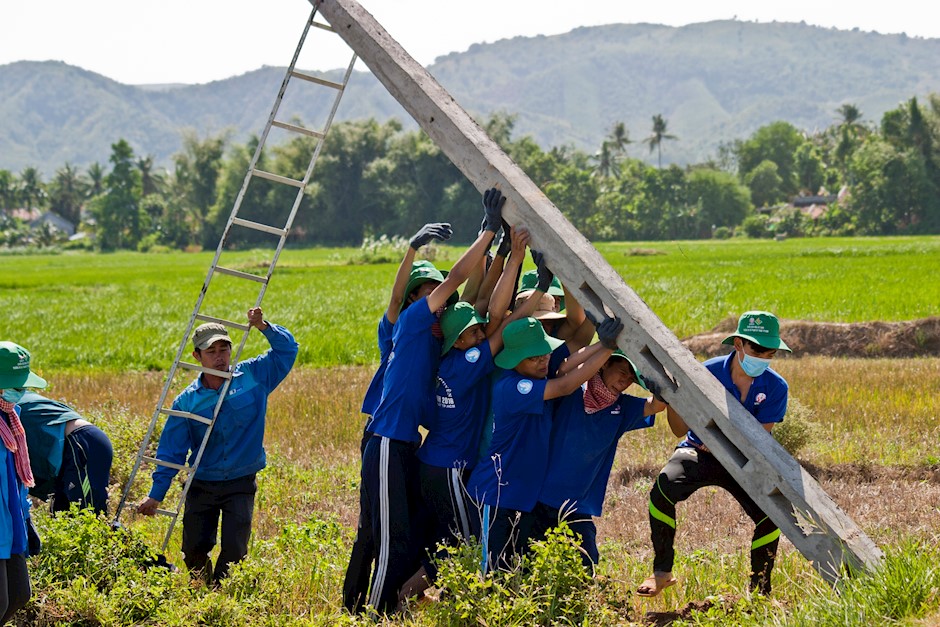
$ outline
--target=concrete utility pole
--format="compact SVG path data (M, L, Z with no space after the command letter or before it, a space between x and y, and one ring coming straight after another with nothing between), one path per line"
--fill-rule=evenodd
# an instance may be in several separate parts
M834 583L847 573L876 568L884 556L868 536L834 503L818 484L699 362L524 173L438 83L355 0L310 0L321 14L449 158L480 191L498 184L507 199L504 214L511 224L522 223L529 229L534 247L543 252L549 266L586 309L597 315L605 311L619 317L626 325L617 343L647 377L660 386L663 398L674 407L729 472L826 580Z

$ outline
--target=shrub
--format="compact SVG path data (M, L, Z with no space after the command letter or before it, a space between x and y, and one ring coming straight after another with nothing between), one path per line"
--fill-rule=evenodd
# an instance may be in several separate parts
M720 226L715 229L713 233L713 238L722 240L731 238L734 232L728 227L724 226Z
M791 455L796 456L798 452L810 443L818 429L818 425L814 419L815 415L812 409L791 396L789 401L785 420L774 427L773 434L775 438Z

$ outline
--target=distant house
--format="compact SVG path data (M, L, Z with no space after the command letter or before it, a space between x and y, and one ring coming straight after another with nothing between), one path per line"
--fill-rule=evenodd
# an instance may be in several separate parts
M815 221L826 214L830 204L843 199L848 195L848 188L844 185L840 190L838 194L829 194L825 189L821 189L817 195L796 196L792 198L789 206L799 209L803 215Z
M29 225L30 229L35 229L39 228L44 224L49 224L57 230L62 232L70 237L75 234L76 228L75 224L53 212L47 211L37 218L30 221Z
M37 208L28 209L24 208L17 208L8 211L8 214L12 217L19 220L27 222L31 222L40 218L42 214L41 210Z

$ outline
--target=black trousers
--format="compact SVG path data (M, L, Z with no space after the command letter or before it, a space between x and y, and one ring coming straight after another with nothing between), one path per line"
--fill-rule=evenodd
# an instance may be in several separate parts
M471 519L479 517L479 513L465 490L466 470L458 468L443 468L419 462L419 474L422 504L424 509L424 533L422 539L423 557L442 559L446 554L436 549L440 544L454 546L459 541L468 539L472 536ZM431 581L435 580L437 572L434 560L428 559L423 563Z
M204 571L208 580L217 581L227 575L230 564L242 560L247 555L250 536L255 495L257 491L256 474L225 481L205 481L194 479L187 494L183 517L182 550L185 562L190 571ZM209 554L216 544L220 515L221 519L221 546L214 572L209 561Z
M651 490L649 503L651 538L654 550L654 571L671 572L674 564L675 553L673 545L676 532L676 504L686 499L699 489L708 486L720 486L730 493L755 523L750 555L751 563L750 588L765 595L771 592L771 575L781 532L712 454L689 447L679 447L662 470Z
M582 563L587 570L593 573L594 566L599 562L599 552L596 539L597 529L592 516L575 512L563 516L563 512L558 508L552 507L539 502L533 511L535 518L532 540L543 540L546 536L547 531L558 526L563 518L580 543Z
M108 436L95 425L85 425L74 430L65 439L61 470L56 478L52 508L53 512L67 511L73 503L78 503L81 508L92 508L96 514L107 513L108 503L108 488L113 457L113 448Z
M31 595L31 589L26 560L23 554L14 554L8 559L0 559L0 626L8 623L16 612L27 604Z
M473 535L479 538L482 546L481 572L485 573L495 569L510 570L515 567L515 560L523 555L528 549L529 541L535 531L536 519L533 513L486 505L477 503L482 513L473 525Z
M343 605L350 613L361 613L366 606L371 573L375 556L375 549L370 516L364 516L362 512L367 512L369 506L362 501L367 497L365 491L360 485L360 513L358 519L357 530L344 580L343 591ZM365 429L362 437L359 454L363 455L367 444L374 434Z
M361 476L361 517L367 517L371 526L375 557L368 602L379 613L389 613L397 608L400 589L407 580L421 566L420 553L420 493L417 476L416 444L375 435L367 443L363 454Z

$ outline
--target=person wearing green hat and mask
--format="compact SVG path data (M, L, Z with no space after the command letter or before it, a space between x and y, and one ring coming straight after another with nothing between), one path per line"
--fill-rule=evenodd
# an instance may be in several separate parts
M533 511L548 467L548 452L554 403L550 401L570 394L593 375L608 359L616 347L616 340L624 326L618 319L605 319L597 328L599 342L580 351L568 359L565 371L554 378L549 378L549 357L563 342L546 334L539 320L528 317L511 323L503 331L504 348L494 360L501 369L492 390L493 432L486 454L473 470L467 485L467 492L481 510L481 517L474 519L476 536L480 539L483 551L481 569L484 573L493 568L512 568L512 559L526 551L534 523Z
M454 265L442 283L432 288L419 287L417 297L401 314L394 326L392 345L384 378L381 398L367 425L373 435L366 444L362 457L361 482L361 516L370 518L376 557L372 575L368 604L378 613L388 613L398 608L401 587L420 566L420 543L418 539L418 504L420 499L415 452L421 440L419 425L424 424L433 410L433 392L440 355L442 335L439 328L439 319L449 299L480 262L494 236L502 227L502 209L505 199L498 189L490 188L483 195L485 227L476 240Z
M750 590L765 595L772 593L771 574L781 531L735 480L671 407L666 411L670 427L677 436L684 437L654 483L650 493L649 518L654 555L654 573L639 586L636 594L650 598L678 581L672 574L675 552L673 547L676 531L676 504L686 499L699 489L708 486L721 486L735 498L755 524L750 553ZM721 342L733 346L733 351L726 356L709 359L703 364L769 433L775 424L783 420L787 408L788 383L769 366L771 359L780 351L791 351L780 337L778 319L771 313L763 311L748 311L740 316L736 331Z
M38 543L29 516L29 504L26 491L35 484L30 465L25 429L19 419L17 405L28 388L44 389L48 382L30 370L30 353L23 347L8 341L1 341L0 346L0 438L2 442L0 449L0 538L0 624L6 624L18 610L26 605L32 595L26 559L30 553L38 553Z
M547 530L556 526L564 519L572 531L580 537L583 563L591 572L599 560L594 519L601 515L608 481L620 438L628 431L652 427L657 413L666 409L666 404L653 396L642 398L623 393L634 382L644 390L649 390L635 364L618 348L594 375L573 392L556 401L550 439L548 470L541 488L535 510L535 537L542 537Z
M396 274L387 307L378 325L377 340L379 351L379 365L371 380L361 406L361 413L371 418L381 399L385 373L391 352L394 326L402 312L412 303L425 296L445 279L443 275L429 260L414 261L418 249L434 241L448 241L452 235L452 229L449 223L428 223L421 227L412 238ZM362 612L366 604L372 565L375 555L372 537L371 521L360 514L365 508L361 502L357 530L344 580L343 591L343 603L345 608L352 613ZM373 434L369 431L367 418L363 431L360 447L360 455ZM360 500L364 497L364 493L360 492ZM456 299L456 293L451 298Z

